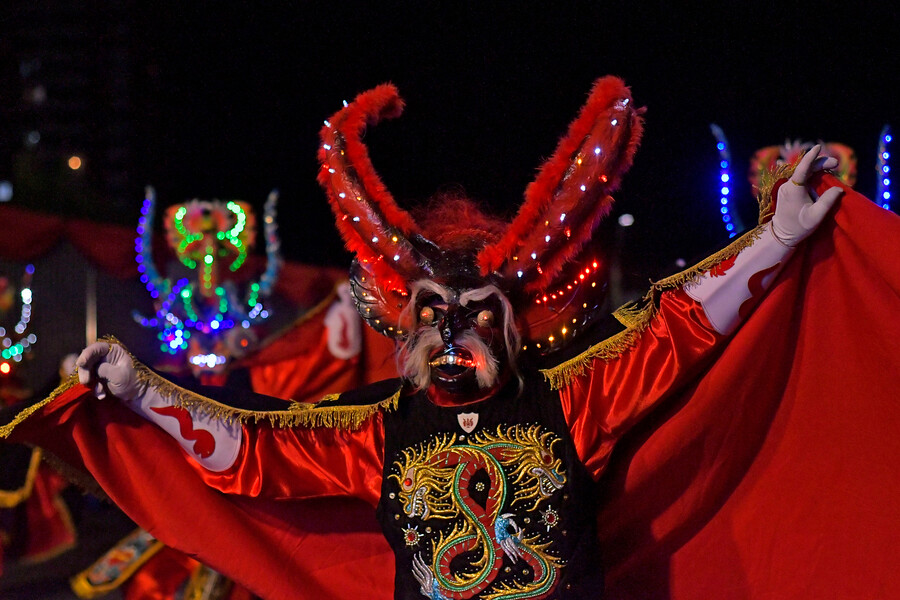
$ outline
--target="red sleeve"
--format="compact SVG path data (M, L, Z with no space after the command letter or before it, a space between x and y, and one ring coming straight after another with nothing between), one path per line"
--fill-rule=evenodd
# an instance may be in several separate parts
M222 473L214 473L197 466L197 470L207 484L226 493L274 499L304 499L328 496L352 496L376 506L379 498L382 478L384 435L381 413L377 413L352 431L325 427L305 428L301 427L283 428L272 427L268 422L248 423L243 426L244 440L235 466Z
M712 329L700 305L679 288L662 294L658 312L639 336L637 341L613 359L594 358L590 369L560 389L562 407L579 456L594 477L598 478L605 468L614 444L621 436L664 397L689 381L696 375L716 346L726 338Z
M294 600L300 594L305 598L386 598L392 588L392 569L383 568L393 559L370 506L348 497L301 500L284 500L220 493L201 480L178 444L166 433L116 401L94 399L85 387L75 384L34 407L8 415L0 411L0 438L38 444L69 467L66 472L87 485L92 482L84 477L89 473L109 496L128 516L165 544L194 557L253 590L258 596L273 600ZM276 448L264 445L270 453Z

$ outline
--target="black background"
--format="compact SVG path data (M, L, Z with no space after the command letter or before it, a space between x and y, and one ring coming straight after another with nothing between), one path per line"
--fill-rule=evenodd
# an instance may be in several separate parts
M722 3L714 9L651 3L551 3L555 6L531 11L516 3L370 3L363 5L297 2L264 8L241 4L162 3L144 14L149 90L160 109L142 168L158 187L163 204L194 196L240 197L260 203L271 186L282 189L281 222L286 255L303 261L340 263L345 260L321 191L314 182L317 133L323 120L339 108L341 101L386 80L396 83L408 104L404 116L370 131L367 139L376 167L397 199L407 205L426 198L444 184L461 184L474 197L501 211L514 212L537 168L576 113L596 77L611 73L625 78L638 104L648 107L643 145L618 197L618 210L637 217L627 246L643 258L633 268L654 276L677 256L691 257L726 239L717 211L717 156L708 123L719 123L730 137L744 222L751 222L755 207L742 174L754 149L796 138L844 142L855 148L860 161L859 189L871 196L875 188L875 154L879 130L897 116L898 21L896 8L828 7L828 3Z

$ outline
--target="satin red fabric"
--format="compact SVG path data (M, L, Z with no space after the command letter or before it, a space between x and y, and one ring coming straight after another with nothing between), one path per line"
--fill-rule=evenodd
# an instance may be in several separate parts
M123 584L122 595L123 600L169 600L177 598L196 570L201 567L200 563L171 548L164 547ZM232 583L225 596L227 600L252 600L253 596L249 591L237 584Z
M626 434L631 417L612 423L609 430L623 433L601 481L605 496L597 514L611 598L725 598L771 600L805 598L900 598L894 550L900 534L900 482L896 467L900 454L900 416L895 389L900 358L900 219L848 189L833 222L828 222L798 251L763 302L716 359L667 394ZM164 434L116 403L78 400L87 390L74 388L14 429L14 438L35 440L76 466L87 468L129 514L167 544L176 546L242 582L265 598L391 598L393 562L368 507L345 500L279 501L224 496L203 485ZM826 176L819 190L838 182ZM171 506L200 507L204 510L173 510Z
M314 402L321 400L327 394L358 388L370 383L396 377L397 368L394 358L394 341L367 327L363 327L362 351L357 355L348 359L337 359L328 349L328 331L323 323L327 310L320 310L318 314L299 322L267 346L240 363L250 372L253 390L258 393L280 398Z
M673 396L621 441L603 481L604 501L599 513L600 535L606 561L611 598L724 598L769 600L807 598L900 598L900 578L895 567L896 543L900 536L900 479L896 468L900 454L900 410L896 391L900 362L900 219L847 188L833 221L827 221L790 261L777 284L711 367L680 393ZM817 181L818 193L839 182L829 175Z
M122 591L123 600L169 600L175 597L176 593L190 577L194 569L200 566L198 562L182 553L167 547L162 547L152 558L133 574L123 586Z
M119 403L96 401L83 386L75 386L14 429L12 438L38 440L46 451L51 452L78 470L92 473L97 482L132 519L168 546L176 548L240 582L265 599L280 600L357 597L390 599L394 583L391 553L375 521L373 508L356 499L332 498L305 501L277 500L228 496L213 490L198 478L182 452L160 428L148 427L143 419Z
M563 408L579 457L595 479L600 477L618 440L650 410L694 378L703 366L714 358L714 352L726 339L711 328L701 306L679 289L661 296L658 316L640 335L636 343L613 360L595 359L590 370L559 391Z
M228 494L281 500L332 497L350 497L364 501L375 509L380 495L383 467L384 432L381 413L366 421L354 432L335 429L276 428L244 426L244 438L239 456L233 467L221 473L210 472L197 465L196 470L199 476L211 486Z

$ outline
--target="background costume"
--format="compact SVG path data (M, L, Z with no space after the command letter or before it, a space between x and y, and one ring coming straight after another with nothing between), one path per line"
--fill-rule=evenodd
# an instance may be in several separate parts
M863 434L846 420L849 413L876 433L893 422L885 392L894 377L897 326L889 317L897 303L898 275L889 258L897 233L898 221L848 189L833 224L824 226L796 254L776 286L715 361L658 390L657 399L669 418L646 439L649 429L637 429L624 442L627 451L613 463L600 514L600 540L610 572L608 591L612 597L630 592L657 597L694 597L701 591L733 590L737 597L794 597L832 592L839 583L850 595L884 591L894 584L884 564L867 560L865 578L839 578L847 551L861 552L888 541L892 531L891 499L873 485L865 469L840 469L841 478L825 478L839 461L820 467L819 456L837 457L859 467L856 442L895 458L898 448L884 436ZM340 535L356 526L344 511L336 522L322 518L331 510L347 508L332 501L314 502L220 495L198 481L164 432L147 426L123 406L77 401L86 391L75 385L36 409L41 418L15 419L14 437L35 437L34 422L53 422L68 434L45 445L63 458L86 468L134 518L170 544L174 543L242 581L266 597L296 597L297 591L341 597L389 589L383 561L376 560L384 542L369 532L359 533L359 543L326 553L330 525ZM834 480L851 481L877 501L854 512L879 529L872 535L853 535L839 518L853 502L828 485ZM667 291L686 280L675 278L653 288L663 295L662 308L633 319L624 336L644 336L670 321L665 316ZM785 493L783 482L798 479L797 464L808 466L806 483L820 495L797 491L798 502L788 507L772 501ZM205 504L199 520L164 506L178 499ZM596 368L612 363L638 345L615 344L613 353L600 355ZM735 550L733 562L721 552L711 562L705 550L729 538ZM368 575L336 581L328 575L350 564ZM243 409L248 421L266 412L261 399L248 399ZM788 537L778 525L788 520L799 525L813 522L816 527ZM814 432L827 429L833 418L841 421L840 434L821 442ZM805 462L774 452L773 445L785 450L812 452ZM805 422L810 413L785 415L783 411L819 411L821 428ZM154 473L172 482L167 490L152 488ZM356 423L368 428L382 413L376 410ZM815 520L791 519L797 510L817 513ZM773 564L745 566L741 558L747 555ZM136 467L151 480L120 477ZM274 432L263 420L246 431ZM809 560L808 545L822 550L814 564ZM727 253L704 265L712 269L729 257ZM323 418L340 420L346 412L336 409ZM159 451L152 464L146 464L149 447ZM296 421L321 419L304 410ZM294 560L298 570L284 568L285 556ZM714 444L735 442L731 453ZM819 192L837 183L825 177ZM239 554L225 546L239 539ZM880 419L871 419L871 411L887 410ZM807 577L797 578L798 565L805 566ZM345 443L341 433L335 432L334 444ZM377 453L362 462L377 465ZM820 503L822 497L834 497L836 502ZM829 382L822 374L840 374ZM91 433L98 426L106 438ZM831 444L829 453L817 443Z

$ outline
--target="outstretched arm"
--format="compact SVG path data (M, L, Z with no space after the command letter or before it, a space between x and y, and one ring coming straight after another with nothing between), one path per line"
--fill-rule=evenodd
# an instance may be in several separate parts
M811 172L834 166L833 159L820 158L818 145L805 154L790 180L779 188L773 219L744 238L739 244L740 251L732 251L703 268L701 274L687 281L677 277L660 284L658 288L667 290L658 297L659 306L652 306L653 315L611 340L597 345L582 356L546 373L559 388L564 411L582 460L595 475L600 476L616 441L663 398L688 382L702 369L757 304L797 245L820 225L842 192L840 188L830 188L814 201L806 185Z
M374 410L354 428L314 426L322 422L339 423L341 418L327 414L329 409L314 408L310 405L284 402L284 409L260 411L240 409L198 395L170 384L141 365L118 343L98 342L85 348L77 362L80 381L91 388L98 399L113 394L133 411L161 428L174 439L191 459L196 471L207 484L225 493L272 498L305 498L327 496L353 496L371 503L377 502L381 479L383 430L380 415ZM252 401L274 400L260 395L253 395ZM329 410L340 412L340 407Z
M837 166L837 159L819 156L820 146L816 145L803 157L790 179L778 190L774 217L759 233L758 239L734 257L733 262L708 271L684 286L685 293L700 303L714 331L724 335L731 334L757 303L763 292L769 288L795 247L818 227L832 208L842 191L839 187L832 187L814 202L807 185L810 175L816 171Z
M105 342L95 342L83 350L76 362L80 383L93 389L94 395L101 400L110 394L120 399L132 410L160 427L179 443L186 453L207 470L214 472L225 471L234 465L240 452L243 435L241 424L236 421L229 423L220 419L215 419L197 409L190 409L175 405L173 399L147 384L140 381L131 356L121 345Z

